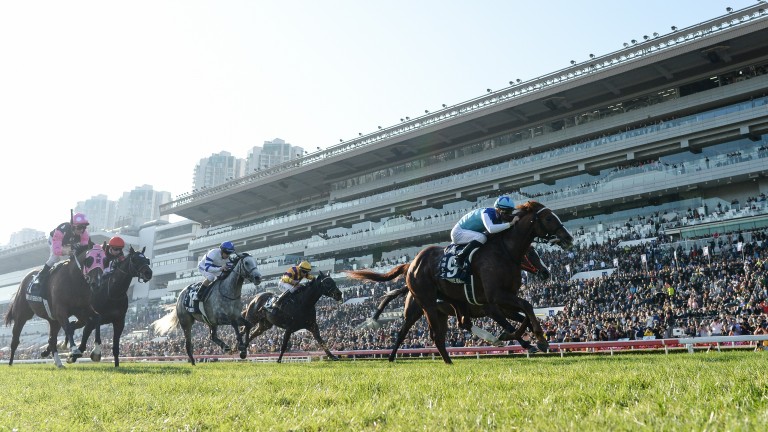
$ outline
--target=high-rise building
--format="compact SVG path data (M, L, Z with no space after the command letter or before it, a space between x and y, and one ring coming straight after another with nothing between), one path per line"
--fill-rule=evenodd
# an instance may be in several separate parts
M237 158L228 152L224 151L217 154L213 154L206 158L202 158L194 170L193 190L198 190L217 186L235 178L243 176L245 169L245 160Z
M167 203L171 201L171 196L170 192L156 191L149 185L144 185L129 192L125 192L119 200L117 208L117 218L114 224L118 227L131 226L139 226L147 222L155 220L161 220L168 221L168 216L161 216L159 210L160 205Z
M108 199L106 195L96 195L85 201L77 202L76 211L83 213L87 216L90 223L90 230L108 230L116 227L117 211L117 202Z
M279 138L269 141L265 141L263 147L254 147L249 153L248 167L247 172L252 172L257 169L266 169L299 157L303 155L304 151L303 147L294 146Z
M16 246L46 237L47 233L29 228L25 228L17 232L12 233L9 240L8 246Z

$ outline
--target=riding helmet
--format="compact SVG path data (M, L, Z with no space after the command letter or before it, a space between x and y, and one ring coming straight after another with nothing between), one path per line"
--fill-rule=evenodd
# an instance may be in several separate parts
M85 225L85 226L89 225L89 223L86 216L82 213L75 213L72 218L72 225Z
M235 252L235 247L233 243L229 241L224 241L220 246L221 251L230 254Z
M125 243L123 239L122 238L118 236L114 236L109 240L108 245L109 246L115 248L119 248L121 249L125 247Z
M501 196L495 201L494 206L495 208L504 209L513 209L515 208L513 200L508 196L504 195L502 196Z
M312 265L307 261L303 261L299 264L299 268L302 270L309 272L312 270Z

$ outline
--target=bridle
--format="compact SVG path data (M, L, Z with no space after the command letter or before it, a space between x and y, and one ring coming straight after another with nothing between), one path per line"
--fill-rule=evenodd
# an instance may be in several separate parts
M541 208L535 211L531 210L525 213L532 213L528 226L534 233L533 239L539 238L552 244L559 241L559 239L556 234L560 230L565 228L559 218L550 210L546 206L542 206ZM543 237L535 235L535 230L533 230L533 225L537 222L541 223L541 213L546 210L549 210L550 214L554 217L558 224L551 234L547 234L546 237ZM501 246L505 256L510 259L512 258L513 254L509 249L505 241L501 241ZM511 229L520 230L524 229L519 220Z
M130 254L126 258L128 261L128 271L122 269L122 266L116 266L116 271L118 271L129 277L137 277L139 282L143 283L149 280L143 278L143 270L150 267L148 263L144 262L138 267L134 264L133 257L146 257L140 252L135 252Z

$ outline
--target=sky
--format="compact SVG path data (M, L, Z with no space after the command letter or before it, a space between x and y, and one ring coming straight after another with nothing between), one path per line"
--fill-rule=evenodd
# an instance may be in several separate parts
M430 0L156 1L133 0L128 2L38 0L34 1L0 1L0 138L4 156L0 174L5 195L0 228L0 245L7 244L12 233L27 227L47 232L68 219L77 202L102 194L115 201L124 193L146 184L175 196L192 190L193 170L201 159L224 150L243 159L250 148L278 138L312 152L399 122L405 115L414 118L443 106L460 103L509 86L511 79L532 79L582 61L621 49L624 43L654 33L668 34L672 25L682 28L725 14L727 5L737 10L757 3L753 0L538 1L520 0Z

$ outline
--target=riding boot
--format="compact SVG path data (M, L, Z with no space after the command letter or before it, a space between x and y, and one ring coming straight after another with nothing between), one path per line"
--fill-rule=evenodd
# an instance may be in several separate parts
M550 279L551 275L549 268L543 264L540 257L534 247L530 247L527 253L526 257L529 261L532 266L537 270L536 273L540 280L546 280Z
M209 293L209 288L212 283L209 279L205 279L202 284L199 290L197 295L199 303L200 302L202 302L207 299L207 297Z
M42 270L38 273L37 278L37 283L41 286L46 282L50 272L51 268L49 265L45 264Z
M456 264L459 269L463 270L469 267L469 257L472 251L478 248L483 245L483 243L474 239L473 241L469 242L460 253L456 255Z

